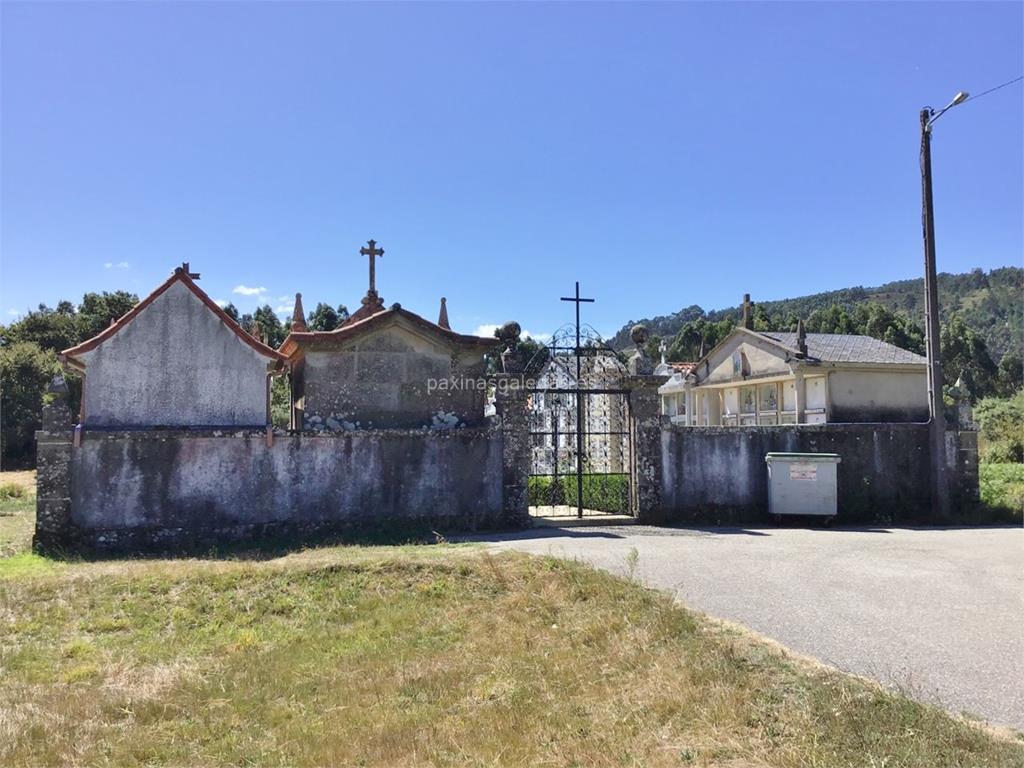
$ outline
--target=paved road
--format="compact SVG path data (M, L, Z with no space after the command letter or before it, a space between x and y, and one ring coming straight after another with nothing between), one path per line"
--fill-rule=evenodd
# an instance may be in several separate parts
M610 528L542 529L484 538L499 547L582 559L620 574L626 571L628 554L634 547L639 555L636 574L650 585L673 592L688 606L747 626L799 652L817 658L839 668L897 686L916 698L1024 730L1024 528L962 529L674 529L634 526Z

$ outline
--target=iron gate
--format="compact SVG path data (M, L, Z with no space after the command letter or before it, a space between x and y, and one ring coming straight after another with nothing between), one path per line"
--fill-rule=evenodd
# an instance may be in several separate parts
M594 329L579 323L579 305L590 300L580 298L578 282L575 297L562 300L576 302L576 325L562 327L539 352L531 367L538 372L529 399L529 431L531 451L529 501L531 516L546 517L621 514L632 515L632 450L629 392L623 385L626 368L620 355L603 341Z

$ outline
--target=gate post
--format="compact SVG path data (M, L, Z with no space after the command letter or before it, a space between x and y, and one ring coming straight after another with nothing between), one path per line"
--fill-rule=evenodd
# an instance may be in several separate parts
M663 472L661 446L661 410L658 389L669 377L639 374L629 376L626 381L629 389L630 425L632 444L632 506L637 520L644 522L659 522L663 516L661 493Z
M54 399L43 406L41 429L35 432L37 467L36 527L32 543L36 549L52 549L68 544L73 537L71 494L72 433L72 417L66 401L66 385L61 377L56 377L47 391Z
M511 374L499 374L495 382L495 410L501 420L502 452L502 482L503 510L505 521L510 526L528 526L530 522L528 503L528 485L531 459L528 420L528 403L529 393L523 385L522 377Z

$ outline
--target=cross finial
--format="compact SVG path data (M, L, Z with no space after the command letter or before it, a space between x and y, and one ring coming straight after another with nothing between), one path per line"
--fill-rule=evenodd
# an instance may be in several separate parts
M367 241L368 247L362 247L359 254L369 257L369 285L368 296L376 296L375 275L375 257L382 257L384 254L384 249L376 247L376 241L371 239Z

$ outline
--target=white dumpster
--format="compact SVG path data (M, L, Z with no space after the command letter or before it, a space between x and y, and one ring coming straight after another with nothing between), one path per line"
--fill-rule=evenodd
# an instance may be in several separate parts
M829 523L837 512L837 467L841 460L837 454L815 453L790 453L770 452L766 456L769 492L769 513L779 520L782 515L824 516Z

